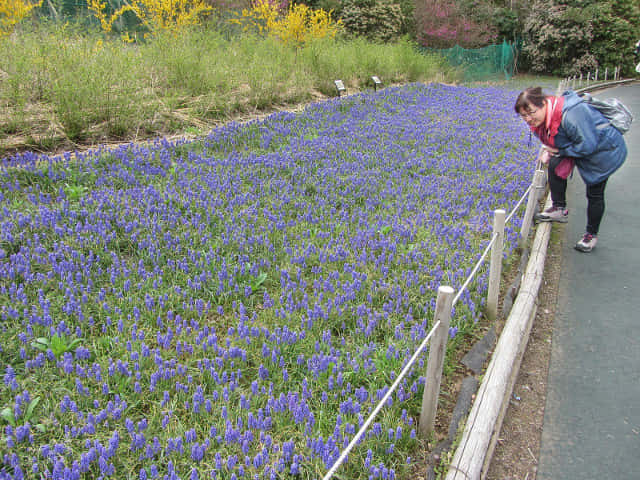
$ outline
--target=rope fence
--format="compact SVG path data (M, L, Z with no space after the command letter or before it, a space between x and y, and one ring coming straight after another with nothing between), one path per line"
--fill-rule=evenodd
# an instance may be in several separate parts
M452 287L444 285L438 287L433 326L410 359L348 445L342 452L322 480L329 480L348 457L348 455L364 434L379 412L414 365L425 348L430 344L421 411L418 427L419 434L424 438L428 437L434 430L448 336L452 309L465 291L491 252L489 271L489 286L487 296L487 315L492 320L496 318L503 257L505 224L512 219L527 198L527 204L519 237L520 245L526 243L539 195L539 191L544 188L545 174L538 166L535 172L533 180L508 215L502 208L494 211L493 233L479 259L455 295Z
M530 247L530 252L526 269L521 279L517 296L506 319L499 339L493 350L490 362L485 371L457 447L449 462L446 480L477 480L486 477L495 447L498 442L502 424L516 380L536 314L538 293L542 284L547 247L551 234L551 223L543 223L538 228ZM533 223L527 220L537 205L545 185L545 173L540 164L540 151L538 157L538 166L534 175L534 180L529 190L527 208L523 225L523 232ZM582 90L593 90L622 84L633 80L622 80L617 78L607 83L594 84ZM556 96L567 86L567 82L560 82ZM551 206L551 197L547 196L545 206ZM520 242L527 241L527 235L521 235Z
M492 237L480 258L460 288L458 292L454 298L452 302L452 306L456 306L455 305L475 275L475 274L483 263L488 253L493 246L498 237L494 230Z
M440 325L437 321L410 360L398 376L395 381L377 405L339 457L331 468L323 478L323 480L329 480L335 472L347 457L353 448L358 442L369 426L374 419L395 390L400 382L408 372L415 362L420 354L424 349Z
M531 183L525 191L514 207L510 214L506 217L505 222L505 223L509 223L509 222L520 206L527 197L527 196L535 184Z
M501 209L495 210L492 236L474 267L455 295L452 286L440 286L438 290L434 318L434 325L384 396L376 406L355 436L323 478L329 480L339 468L398 386L416 362L419 356L430 342L422 405L418 428L419 433L424 439L434 431L436 414L452 309L465 291L490 253L489 280L487 296L487 316L492 320L496 319L500 283L502 272L502 262L504 246L504 228L512 219L526 199L527 201L518 241L520 248L524 248L528 241L535 211L546 185L546 174L541 161L542 147L538 152L536 166L532 181L508 215ZM557 94L569 86L575 87L576 80L581 87L583 78L581 74L579 78L575 77L563 80L558 85ZM617 66L614 71L612 80L608 80L609 72L605 69L603 82L609 85L624 82L620 77L620 70ZM598 82L598 70L593 74L587 74L585 90L598 87L590 82Z

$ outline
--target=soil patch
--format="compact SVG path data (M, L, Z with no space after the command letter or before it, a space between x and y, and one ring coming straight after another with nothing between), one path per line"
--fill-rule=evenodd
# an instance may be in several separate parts
M546 258L543 280L538 297L538 308L531 332L528 345L521 364L518 376L489 469L487 480L535 480L537 472L546 399L548 374L551 351L554 320L560 274L562 266L561 240L564 230L564 226L554 224Z

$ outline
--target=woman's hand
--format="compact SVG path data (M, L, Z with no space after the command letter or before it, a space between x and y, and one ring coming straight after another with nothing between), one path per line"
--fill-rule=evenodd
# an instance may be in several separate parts
M543 165L548 165L550 157L550 155L548 151L547 150L543 150L540 155L540 161L542 164Z
M549 161L551 157L557 155L559 151L557 148L547 146L543 146L542 151L540 156L540 160L543 165L548 165Z

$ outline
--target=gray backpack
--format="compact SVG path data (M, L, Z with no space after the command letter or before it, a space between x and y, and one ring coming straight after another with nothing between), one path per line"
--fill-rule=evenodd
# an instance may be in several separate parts
M630 110L621 102L618 99L614 98L603 100L592 97L589 93L584 93L579 95L582 99L582 100L593 108L601 112L611 125L615 127L621 134L625 134L629 129L634 117Z

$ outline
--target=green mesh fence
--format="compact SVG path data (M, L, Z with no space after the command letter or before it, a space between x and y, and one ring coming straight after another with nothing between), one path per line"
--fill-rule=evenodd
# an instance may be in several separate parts
M455 67L460 67L464 72L464 81L471 81L480 80L499 75L504 75L505 79L510 79L513 75L516 69L516 62L518 49L518 45L504 41L501 45L492 45L476 49L467 49L457 46L448 49L436 50L431 49L428 51L437 53L445 57L450 64Z

